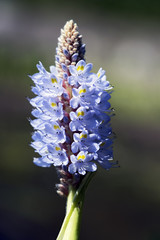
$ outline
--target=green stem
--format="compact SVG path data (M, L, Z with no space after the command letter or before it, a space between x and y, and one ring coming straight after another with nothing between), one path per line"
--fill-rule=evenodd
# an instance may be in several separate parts
M66 214L65 218L62 225L61 229L57 238L57 240L78 240L79 236L80 226L80 222L82 213L82 209L85 192L89 183L91 179L94 175L94 173L88 173L82 182L77 190L71 186L70 186L69 190L69 194L67 199Z
M83 202L84 198L84 194L83 194L79 197L79 201L74 203L73 204L74 208L71 216L68 222L63 239L64 240L68 240L66 239L73 240L78 240L79 233L80 229L80 224L82 212ZM71 187L70 188L70 195L74 196L73 197L72 199L67 200L67 206L68 204L66 211L67 209L66 215L70 210L70 208L72 204L75 193L75 189Z
M71 204L73 200L76 190L77 189L74 189L70 184L69 189L69 193L67 198L66 209L66 216L68 214L71 206Z

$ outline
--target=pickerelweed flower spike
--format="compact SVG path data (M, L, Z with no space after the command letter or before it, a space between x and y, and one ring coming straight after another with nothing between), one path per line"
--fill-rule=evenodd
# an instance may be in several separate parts
M34 158L34 163L39 166L44 167L49 167L53 165L58 169L60 176L60 184L57 185L59 195L68 195L68 185L78 186L86 172L93 172L97 170L97 164L100 164L103 168L108 169L112 167L113 154L112 145L113 142L112 131L110 124L110 119L112 112L109 101L112 88L109 82L106 78L105 71L100 68L97 74L92 72L92 63L87 64L84 59L85 50L85 46L82 42L82 36L79 34L77 24L72 20L67 22L61 31L61 35L58 39L58 44L56 57L56 67L51 66L49 72L45 69L40 61L37 67L39 72L30 76L35 85L32 89L33 93L38 96L31 99L30 103L34 108L32 114L36 119L29 121L35 130L32 139L31 145L40 156L39 158Z
M105 72L101 67L97 73L92 73L92 64L85 62L84 58L85 50L85 46L82 42L82 36L79 34L77 24L72 20L67 22L61 31L61 35L58 39L58 46L56 50L55 62L56 66L50 66L50 71L46 70L40 61L37 65L38 73L30 76L35 85L32 90L36 97L29 100L34 109L31 114L36 118L30 122L35 131L32 136L33 141L31 145L40 156L34 159L35 164L42 167L49 167L53 164L56 168L60 178L60 183L56 185L58 194L62 196L68 196L70 189L76 191L82 182L86 174L97 170L97 165L101 165L104 169L110 169L115 163L113 161L113 148L112 150L113 138L112 129L110 123L110 119L113 114L109 100L111 96L112 87L106 77ZM64 227L62 232L64 233Z

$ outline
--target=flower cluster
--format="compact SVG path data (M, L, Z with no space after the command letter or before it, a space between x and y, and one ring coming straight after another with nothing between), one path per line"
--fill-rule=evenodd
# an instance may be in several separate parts
M106 78L105 72L101 67L97 73L92 72L93 67L91 63L86 63L84 59L85 49L85 44L82 43L82 35L79 34L77 24L70 19L61 30L61 34L58 40L58 46L56 50L55 63L55 67L51 66L49 72L44 68L41 62L37 63L38 73L30 76L34 83L31 91L37 96L29 100L33 108L32 115L36 118L29 121L35 130L32 136L32 141L31 145L39 155L33 162L37 165L43 167L55 166L60 178L60 184L56 185L58 194L64 197L68 195L70 185L76 188L79 186L84 176L88 172L93 172L97 170L97 164L101 165L103 168L108 169L114 165L113 158L113 152L112 147L113 141L112 130L110 124L110 119L112 115L112 110L109 102L112 88L109 82Z
M105 71L100 68L97 74L91 72L92 68L92 64L88 64L83 60L79 60L76 65L71 65L67 66L63 63L62 67L64 72L63 78L59 77L56 67L52 66L50 68L50 72L46 71L41 62L37 66L39 72L30 77L36 86L32 87L33 94L38 95L29 101L34 108L32 114L36 119L30 121L35 131L32 137L33 140L31 145L40 156L40 157L34 159L34 163L39 166L46 167L53 165L56 167L62 166L60 167L66 166L67 170L70 174L77 174L84 175L88 172L96 171L98 162L104 169L108 169L113 166L112 135L112 130L110 124L111 111L109 102L111 90L112 88L107 80L106 81ZM66 56L69 53L65 52Z

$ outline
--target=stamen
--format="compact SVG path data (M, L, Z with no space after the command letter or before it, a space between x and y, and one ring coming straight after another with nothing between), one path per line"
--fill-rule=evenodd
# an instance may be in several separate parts
M54 125L54 129L56 130L59 129L60 131L60 127L58 125Z
M51 105L52 107L56 107L58 105L56 103L52 102Z
M86 91L86 89L81 89L79 92L79 94L87 92Z
M84 66L82 65L83 66L78 66L77 69L77 71L83 71L84 70Z
M82 112L78 112L77 114L78 118L80 116L84 116L84 111L80 111Z
M56 152L57 151L61 151L61 148L59 147L55 147Z
M55 78L51 78L51 81L53 84L57 83L57 79Z
M85 155L79 155L77 159L79 160L82 159L84 160L85 159Z
M80 140L82 138L87 138L87 134L81 134L80 136Z
M105 144L105 142L102 142L100 145L102 148Z

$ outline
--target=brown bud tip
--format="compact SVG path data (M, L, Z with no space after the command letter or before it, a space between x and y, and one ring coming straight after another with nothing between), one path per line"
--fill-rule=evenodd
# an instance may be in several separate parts
M61 34L59 38L58 39L58 44L56 58L56 62L55 62L59 77L63 78L63 74L66 73L69 75L68 66L71 65L76 65L76 63L80 60L84 59L85 49L84 43L83 45L82 43L82 35L79 34L78 27L76 23L75 24L73 20L69 20L71 21L67 21L63 29L61 29ZM64 66L65 64L66 68Z

